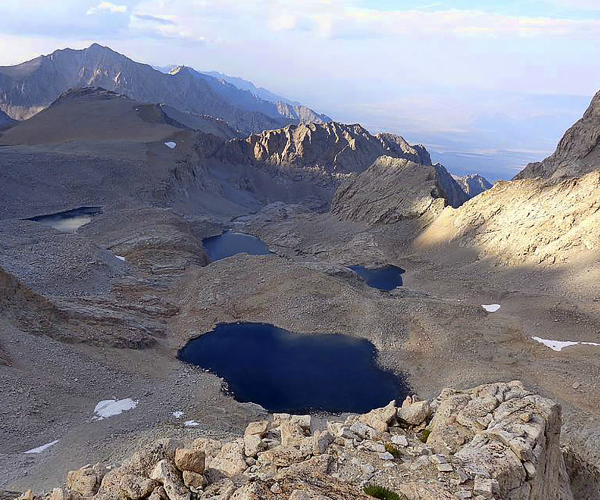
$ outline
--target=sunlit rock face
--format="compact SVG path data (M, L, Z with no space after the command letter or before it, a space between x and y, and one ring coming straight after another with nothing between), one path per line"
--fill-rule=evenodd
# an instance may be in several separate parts
M431 166L421 165L405 159L398 159L385 156L377 159L366 171L344 183L337 191L332 202L331 212L341 219L359 221L372 225L379 224L389 224L408 219L421 219L429 221L438 216L447 205L459 207L466 200L466 196L460 187L441 165Z

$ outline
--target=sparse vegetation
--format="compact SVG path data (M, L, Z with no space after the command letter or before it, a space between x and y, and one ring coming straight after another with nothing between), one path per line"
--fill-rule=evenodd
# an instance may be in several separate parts
M400 458L402 455L401 451L395 446L393 444L389 443L384 443L385 449L385 450L389 453L395 458Z
M424 429L419 436L419 438L421 442L426 443L428 439L431 432L429 429Z
M406 500L406 498L403 494L402 496L386 488L380 486L374 485L369 485L364 488L364 492L368 495L378 499L385 500Z

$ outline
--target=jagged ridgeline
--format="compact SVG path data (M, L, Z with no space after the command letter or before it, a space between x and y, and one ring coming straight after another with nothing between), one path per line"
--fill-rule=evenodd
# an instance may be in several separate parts
M63 49L16 66L0 67L0 109L10 117L19 120L27 119L51 104L60 94L71 88L86 87L100 87L123 94L141 102L166 104L180 111L202 116L206 115L225 120L230 126L246 134L272 128L278 128L292 123L329 121L328 117L317 113L303 106L266 101L234 86L221 79L197 72L188 67L179 67L167 75L145 64L138 63L104 46L94 44L83 50Z

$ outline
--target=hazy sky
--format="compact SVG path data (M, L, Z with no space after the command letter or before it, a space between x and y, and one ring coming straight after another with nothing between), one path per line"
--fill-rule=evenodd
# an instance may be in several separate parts
M81 48L97 41L142 62L158 65L185 64L201 70L215 70L248 79L271 90L300 101L343 122L361 122L370 129L394 131L413 141L423 141L455 170L482 170L492 177L511 176L521 164L551 152L563 131L583 113L591 97L600 87L600 0L153 0L117 0L110 2L79 0L0 0L0 64L14 64L63 47Z

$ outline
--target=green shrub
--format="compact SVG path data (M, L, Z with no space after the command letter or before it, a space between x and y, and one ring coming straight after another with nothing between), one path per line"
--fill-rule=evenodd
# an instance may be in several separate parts
M364 492L368 495L378 499L385 500L406 500L406 497L398 495L398 494L390 490L383 487L374 485L364 487Z
M403 455L402 454L399 449L392 444L390 443L385 443L384 442L385 450L389 453L395 458L399 458Z
M428 429L424 429L421 433L419 437L419 438L421 442L426 443L428 439L431 432L432 431Z

